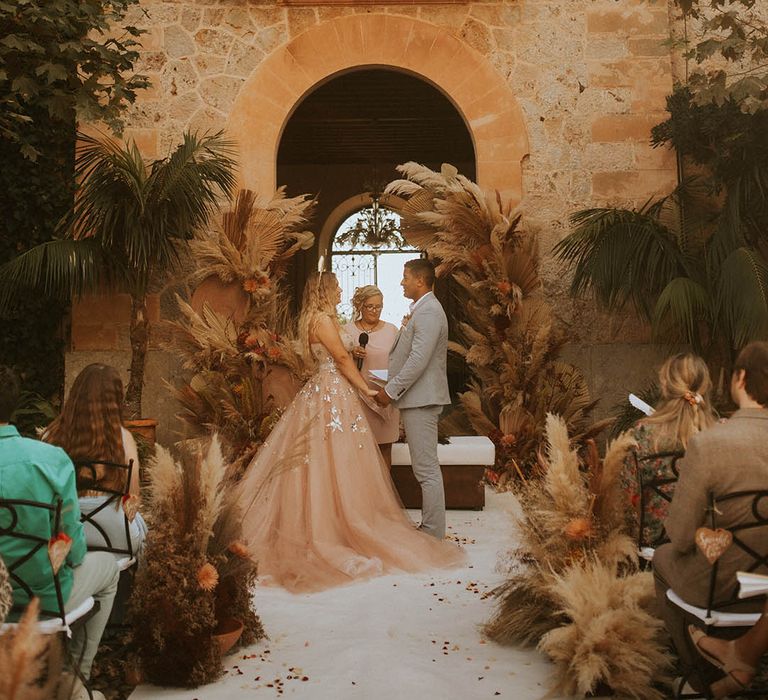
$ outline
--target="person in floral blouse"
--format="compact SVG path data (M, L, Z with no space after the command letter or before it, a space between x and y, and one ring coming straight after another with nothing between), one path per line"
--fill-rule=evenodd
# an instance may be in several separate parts
M707 428L715 422L710 396L712 385L707 365L702 358L690 353L681 353L667 359L659 370L660 400L652 415L639 421L630 431L636 443L625 459L621 476L622 484L629 503L628 514L630 533L639 540L643 546L653 546L663 540L663 524L677 479L676 462L683 455L691 435ZM647 487L649 481L671 480L658 486L658 491ZM644 497L641 500L641 483L646 485ZM643 533L639 532L642 519ZM644 510L641 519L641 502Z

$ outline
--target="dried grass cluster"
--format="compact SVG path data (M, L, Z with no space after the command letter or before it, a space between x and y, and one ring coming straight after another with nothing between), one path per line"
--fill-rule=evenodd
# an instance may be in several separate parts
M389 184L387 191L407 199L402 212L403 232L409 242L425 250L437 264L437 275L454 279L464 317L453 331L459 340L450 344L451 351L464 358L474 377L469 390L459 396L466 416L477 434L489 436L496 444L498 476L502 485L509 477L527 477L535 467L537 446L541 443L547 413L561 415L574 435L584 435L589 428L589 415L594 406L580 371L558 359L564 339L554 331L551 308L544 299L539 275L536 237L521 225L521 215L502 202L498 194L485 192L448 164L439 173L412 162L397 168L406 177Z
M263 387L267 376L275 367L283 367L296 377L304 376L304 366L295 344L293 324L288 316L289 305L280 284L291 258L299 251L312 245L315 236L304 229L315 203L306 196L287 198L281 188L268 202L259 202L253 192L244 190L239 193L232 210L224 214L220 228L201 233L191 244L195 269L190 278L193 285L214 277L224 284L238 284L245 306L237 318L226 317L205 305L199 312L177 296L180 318L167 324L168 340L165 347L182 358L184 368L194 373L186 384L168 387L181 405L180 416L193 435L220 434L229 451L228 458L242 466L250 461L278 418L280 413Z
M256 564L247 556L240 540L241 513L233 496L233 482L218 439L215 435L207 447L199 442L186 445L177 461L168 451L159 446L149 470L151 480L148 518L150 527L145 546L144 561L137 573L131 598L130 614L134 630L134 643L141 667L148 680L159 684L193 687L212 681L221 674L220 652L213 635L218 624L229 617L239 619L246 625L242 642L251 643L265 635L253 607L249 588L256 576Z
M546 420L547 455L540 457L542 475L525 483L519 494L522 513L517 526L523 541L514 554L511 577L493 593L499 599L496 615L485 627L488 636L503 644L537 644L557 665L556 692L585 695L605 683L621 696L653 700L664 697L653 685L663 681L668 662L659 640L660 623L650 611L654 595L651 575L638 571L636 544L626 533L625 502L618 477L624 457L634 442L625 434L609 445L602 461L591 441L582 458L569 438L565 421L550 414Z
M39 599L33 597L17 627L0 635L0 697L4 700L48 700L56 695L56 690L60 680L62 665L61 649L58 639L50 635L43 635L38 630ZM0 559L0 568L6 568ZM5 619L2 615L0 622Z

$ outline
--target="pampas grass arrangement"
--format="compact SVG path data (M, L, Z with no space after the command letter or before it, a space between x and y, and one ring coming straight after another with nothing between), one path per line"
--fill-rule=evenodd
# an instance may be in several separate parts
M546 455L540 455L539 477L525 482L518 495L522 511L517 528L523 538L519 549L512 553L511 573L507 581L493 592L498 601L494 617L484 627L489 637L501 644L537 645L557 666L555 691L569 694L593 692L602 685L609 685L619 695L647 700L662 698L654 684L663 681L668 662L659 639L661 624L650 612L654 594L651 576L638 570L636 543L626 534L625 503L618 476L623 459L634 441L624 434L608 445L604 459L600 459L593 441L589 442L582 455L569 437L565 421L551 414L546 417Z
M160 446L150 466L150 498L147 516L150 525L144 552L144 561L137 573L131 598L130 614L134 630L134 644L142 672L148 680L161 685L195 687L213 681L222 671L220 650L213 636L219 623L229 618L239 619L245 626L243 641L248 644L262 637L264 633L248 592L256 574L256 564L249 557L245 544L240 541L240 513L231 492L233 486L218 438L214 436L208 446L199 441L185 445L178 460Z
M259 201L253 191L241 190L230 212L226 212L217 228L202 232L190 244L194 268L188 280L194 285L214 278L224 285L234 285L243 303L237 317L226 317L204 303L198 311L178 296L179 319L165 324L167 336L165 347L182 359L184 368L192 373L188 382L168 388L181 406L180 416L191 437L218 432L225 446L228 460L242 467L252 459L281 414L265 386L269 374L279 367L290 376L301 378L305 375L304 364L294 342L288 301L281 285L289 262L298 251L312 246L314 235L304 229L316 203L305 195L288 199L280 188L268 201Z
M55 637L41 634L38 629L39 600L33 597L16 627L0 635L0 697L4 700L48 700L55 696L61 674L62 664L60 644ZM5 568L0 559L0 568Z
M490 480L501 488L509 480L524 480L536 469L536 452L542 438L548 412L562 416L572 434L584 440L608 424L590 425L589 416L594 406L580 371L558 359L565 338L555 332L552 312L545 300L538 270L537 237L522 225L522 216L502 201L497 192L486 192L446 163L438 173L411 161L397 168L404 178L388 185L386 192L406 199L401 212L403 232L408 242L425 250L437 264L437 275L454 281L463 317L453 330L455 337L449 349L464 359L474 378L467 391L459 396L463 410L476 434L489 436L496 445L497 466Z

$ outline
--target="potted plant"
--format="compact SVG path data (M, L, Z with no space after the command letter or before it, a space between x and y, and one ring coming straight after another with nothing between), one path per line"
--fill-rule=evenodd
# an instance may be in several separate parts
M80 134L76 152L75 173L79 184L71 212L59 223L59 238L36 246L0 267L0 314L9 310L20 295L31 290L54 297L69 299L87 293L107 290L127 292L131 298L130 332L131 358L125 405L127 419L140 419L146 355L149 344L150 326L147 314L147 296L154 284L180 267L184 248L198 228L206 225L222 197L229 197L235 186L233 145L219 133L200 137L186 132L180 145L167 157L146 163L134 141L124 145L108 137L98 138Z

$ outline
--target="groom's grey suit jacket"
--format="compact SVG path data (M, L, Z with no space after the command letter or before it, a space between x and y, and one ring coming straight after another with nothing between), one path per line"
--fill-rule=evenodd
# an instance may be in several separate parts
M442 306L434 294L430 294L417 304L408 323L398 334L389 355L388 381L385 390L397 408L402 409L451 404L446 372L448 335L448 322Z

